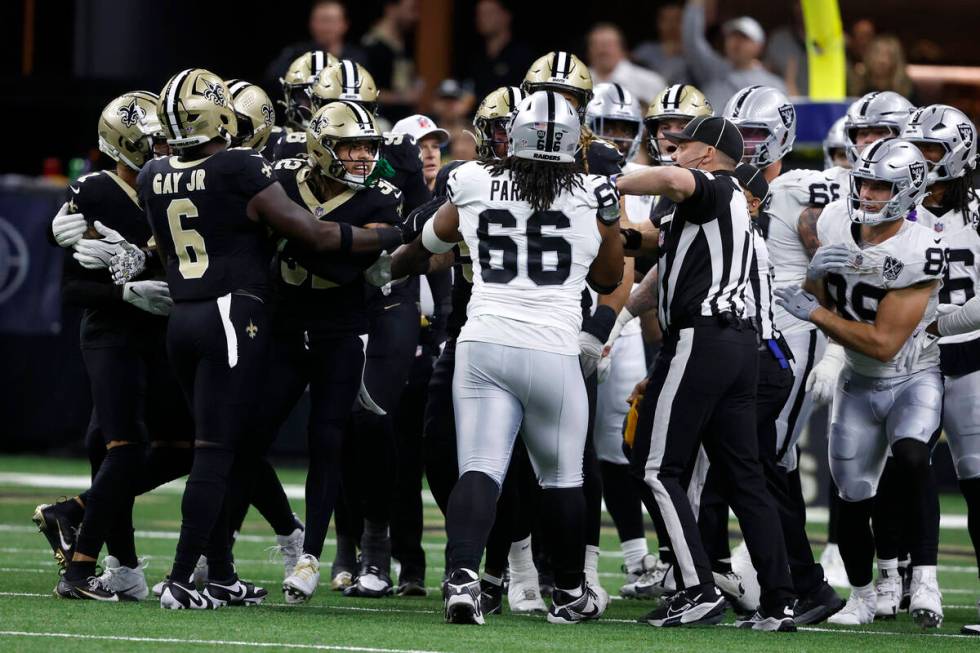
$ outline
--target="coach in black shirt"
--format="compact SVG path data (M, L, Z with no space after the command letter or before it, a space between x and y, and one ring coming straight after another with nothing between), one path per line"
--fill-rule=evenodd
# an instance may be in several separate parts
M739 521L762 587L761 607L752 617L736 622L741 627L769 630L794 630L792 585L779 518L767 490L758 452L755 407L758 366L757 335L746 316L743 299L752 257L751 220L742 189L733 172L743 152L743 141L734 125L722 117L698 117L682 131L666 135L679 145L672 157L678 165L650 168L617 178L619 193L664 196L676 203L673 212L661 217L658 253L659 289L658 310L665 341L652 370L643 399L633 457L644 461L643 478L653 491L676 560L675 575L679 592L646 618L654 626L718 623L724 617L725 599L716 587L684 482L702 444L712 465L720 466L725 490Z

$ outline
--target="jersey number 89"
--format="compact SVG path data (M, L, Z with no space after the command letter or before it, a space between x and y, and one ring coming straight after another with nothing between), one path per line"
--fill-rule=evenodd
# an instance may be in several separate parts
M569 277L572 258L571 244L561 236L544 236L541 231L542 226L551 226L561 229L570 227L569 218L560 211L547 210L536 212L528 218L526 231L527 241L527 275L537 286L560 285ZM511 237L504 235L489 235L489 229L492 224L505 228L516 228L517 220L508 209L487 209L480 214L477 234L479 241L479 258L482 280L486 283L507 284L518 276L518 245ZM545 252L555 252L557 262L553 270L545 270L543 257ZM501 266L491 268L491 253L495 251L501 252Z

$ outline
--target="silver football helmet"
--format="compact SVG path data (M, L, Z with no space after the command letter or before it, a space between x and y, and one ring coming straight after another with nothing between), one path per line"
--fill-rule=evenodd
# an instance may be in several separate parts
M896 92L888 91L868 93L852 104L848 109L845 122L845 135L848 144L847 155L853 166L860 156L857 144L857 130L864 128L881 127L888 128L891 132L893 137L897 137L902 131L914 107L906 98Z
M508 154L519 158L558 163L574 163L580 146L581 128L578 113L564 97L554 91L536 91L528 96L519 103L509 125L508 142Z
M586 123L595 135L615 144L627 161L632 160L636 153L641 142L642 134L642 117L640 104L632 94L617 83L599 83L594 90L594 96L587 106L586 113ZM612 126L618 122L621 129L613 131ZM622 135L631 131L633 136Z
M847 151L848 145L846 138L845 131L846 116L842 116L833 123L822 143L824 158L825 169L829 169L835 165L832 154L832 150L838 149Z
M750 86L740 90L729 100L724 109L723 116L732 122L742 134L744 146L742 161L758 167L765 167L781 159L792 150L796 134L796 113L792 104L784 93L774 88L765 86Z
M928 183L960 178L975 166L977 157L977 130L972 121L960 110L947 105L936 104L914 110L900 137L914 143L935 143L943 146L945 152L940 160L934 163L929 161Z
M876 140L866 147L851 171L848 210L849 217L854 222L862 224L874 224L903 219L924 195L927 185L927 161L916 146L903 139L890 138ZM874 201L862 200L860 196L862 184L868 181L879 181L891 183L892 189L891 196L888 200ZM873 205L878 210L871 210L861 205Z

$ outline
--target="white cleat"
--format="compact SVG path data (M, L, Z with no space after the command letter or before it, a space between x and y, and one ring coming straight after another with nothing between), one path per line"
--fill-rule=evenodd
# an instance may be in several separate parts
M943 621L942 597L935 574L935 568L927 568L915 567L912 571L911 597L909 607L909 612L916 624L923 628L937 628L941 626Z
M608 591L600 583L597 570L588 569L585 571L586 587L595 595L594 602L599 607L599 615L604 613L610 601L610 597Z
M284 595L284 599L287 604L298 604L308 601L316 591L320 577L320 563L317 558L309 554L302 554L298 559L291 574L283 582L282 587Z
M758 575L753 565L747 546L744 541L732 550L731 565L733 570L740 578L743 591L742 596L737 599L737 603L733 604L736 611L753 612L760 608L761 596L761 588L758 582ZM725 589L718 585L724 594Z
M853 588L844 608L829 618L826 623L838 625L865 625L870 624L874 621L877 604L877 596L873 588L862 591Z
M759 608L758 604L753 605L747 596L742 577L733 570L724 574L713 572L713 579L716 586L726 598L732 606L735 611L740 614L752 614Z
M300 556L302 555L305 532L303 528L296 528L293 532L288 535L276 535L277 544L275 549L282 557L284 572L284 579L289 577L296 565Z
M898 612L902 594L902 583L901 578L897 570L887 570L879 569L879 575L874 585L874 589L877 596L875 617L879 619L894 619Z
M824 571L825 577L828 583L835 587L849 587L850 585L837 543L828 543L820 557L820 563Z
M655 598L670 594L676 591L676 585L672 565L661 560L658 560L654 568L644 573L636 582L634 586L638 597L641 598Z
M536 569L532 568L529 572L525 572L518 574L511 572L507 593L510 611L514 613L542 613L547 612L548 608L541 597Z
M626 570L626 577L625 582L621 587L619 592L621 597L626 598L648 598L643 596L638 595L636 591L636 582L647 572L655 569L658 562L657 558L651 554L648 554L643 557L640 567L633 570Z
M100 578L108 588L112 591L138 601L147 598L149 591L146 581L144 570L146 564L145 559L140 560L136 569L123 566L115 556L107 555L103 561L104 570ZM163 583L160 582L161 592Z

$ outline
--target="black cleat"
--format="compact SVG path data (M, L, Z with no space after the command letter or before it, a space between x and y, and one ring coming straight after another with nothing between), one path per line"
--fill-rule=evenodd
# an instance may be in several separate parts
M107 602L133 602L137 599L124 594L119 594L111 590L103 579L97 576L90 576L82 580L70 580L62 575L54 591L55 595L61 598L81 600L91 600Z
M846 603L827 582L823 581L816 589L799 599L794 610L794 620L797 626L819 624L841 610Z
M66 499L53 504L41 504L36 507L32 519L37 526L40 532L44 534L54 554L55 560L62 569L66 569L68 564L72 557L78 528L81 523L75 523L68 517L69 511L66 503L75 499Z
M264 588L256 587L253 583L234 578L230 580L220 582L209 580L201 594L209 598L217 607L228 606L249 606L261 604L269 593Z
M480 599L482 611L484 615L498 615L502 613L503 584L498 585L481 579L480 583L481 591Z
M594 589L586 583L581 586L582 592L580 596L574 597L563 590L556 588L552 595L552 603L547 616L547 622L555 624L574 624L589 620L599 619L603 611Z
M770 612L760 607L751 617L736 619L735 624L736 628L773 632L796 632L797 630L794 620L794 610L791 605L787 604L770 613Z
M481 603L481 591L479 578L474 571L466 569L456 569L450 575L444 587L444 615L447 622L457 624L471 624L484 625L484 618Z
M904 612L909 610L911 598L912 568L910 564L902 565L900 564L898 568L899 573L902 583L902 592L899 606L899 610Z
M424 581L421 579L400 577L396 593L400 596L405 597L426 597L428 592L424 585Z
M656 627L695 626L718 624L724 618L726 607L726 600L719 590L713 585L705 585L679 591L664 600L663 605L647 614L642 620Z
M392 582L388 573L380 567L375 565L362 564L361 570L355 578L350 586L343 590L343 595L347 597L380 598L386 597L392 593Z
M168 577L164 582L160 598L161 608L172 609L192 609L197 610L216 609L220 606L214 602L206 592L199 592L193 582L179 582Z

